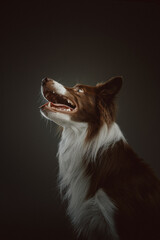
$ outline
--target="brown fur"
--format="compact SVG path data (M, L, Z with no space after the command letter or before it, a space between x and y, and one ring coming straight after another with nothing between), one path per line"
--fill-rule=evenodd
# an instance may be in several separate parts
M115 216L116 227L121 240L156 240L160 239L160 229L159 231L160 223L160 181L156 177L150 167L139 158L128 145L121 140L100 155L100 150L95 162L84 159L84 167L87 176L90 176L91 182L87 198L89 198L93 196L99 188L102 188L117 206L117 210Z
M78 112L73 115L72 118L73 121L83 122L87 122L88 124L88 131L87 135L86 140L87 141L91 140L97 134L104 122L106 122L109 128L111 124L115 119L115 105L114 100L116 95L120 89L122 84L122 78L120 77L116 77L111 79L105 83L97 84L97 86L95 87L85 85L81 85L77 84L75 87L71 88L66 88L70 94L68 94L68 97L76 103L78 107ZM80 93L75 90L79 89L79 88L84 90L84 93Z

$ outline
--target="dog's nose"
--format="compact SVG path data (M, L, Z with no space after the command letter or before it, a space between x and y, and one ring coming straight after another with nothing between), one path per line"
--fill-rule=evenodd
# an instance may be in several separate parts
M43 78L41 83L42 85L43 87L45 83L49 81L49 78L45 77L47 78Z

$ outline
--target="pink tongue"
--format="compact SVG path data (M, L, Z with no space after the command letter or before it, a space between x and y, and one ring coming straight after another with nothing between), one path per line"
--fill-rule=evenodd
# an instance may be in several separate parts
M52 107L64 109L70 109L72 112L73 109L66 105L55 103L50 102L50 107ZM48 102L43 105L39 107L42 108L46 106L48 106L49 102Z
M61 104L56 104L58 103L54 104L56 103L52 104L51 107L53 104L56 108L60 108L71 109L71 110L73 109L69 107L69 106Z

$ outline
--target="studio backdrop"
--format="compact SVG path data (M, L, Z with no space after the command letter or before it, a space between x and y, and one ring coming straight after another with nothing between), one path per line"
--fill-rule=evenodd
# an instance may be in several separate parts
M20 239L43 239L47 240L54 239L76 239L65 212L65 204L61 203L59 192L57 185L58 163L56 156L59 138L55 124L46 120L40 115L39 108L44 102L40 92L41 78L49 77L69 87L78 83L94 85L99 82L103 82L114 76L123 76L123 87L117 99L118 106L117 121L126 139L136 152L152 167L156 174L160 176L159 142L160 128L160 60L160 6L158 2L154 1L108 1L104 4L85 1L86 2L76 1L72 2L42 1L35 2L25 1L13 1L4 3L1 7L2 13L1 26L1 95L1 176L1 209L0 213L1 227L0 236L1 240Z

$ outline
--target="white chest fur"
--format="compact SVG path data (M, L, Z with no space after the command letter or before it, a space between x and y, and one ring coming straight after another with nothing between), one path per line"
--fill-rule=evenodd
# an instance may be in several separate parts
M84 175L83 169L82 166L82 158L84 153L84 149L85 147L84 142L86 135L86 125L81 125L80 130L69 128L65 128L63 131L61 141L59 145L58 158L59 156L59 169L60 185L60 189L62 190L66 189L65 196L68 200L69 198L69 206L68 210L74 212L77 210L84 200L86 196L89 184L89 179L87 179Z
M120 138L124 138L118 126L115 123L112 127L109 132L106 126L102 128L98 136L91 142L87 146L85 143L85 139L87 131L87 124L79 124L78 126L70 128L64 128L59 146L58 156L59 158L59 167L60 189L61 191L65 190L64 198L68 199L68 213L71 218L72 222L75 226L79 233L83 232L87 235L87 239L94 239L94 229L98 229L102 233L110 239L118 239L117 232L116 234L113 217L115 209L114 205L107 195L106 195L101 188L92 199L86 200L86 197L90 182L90 177L85 176L83 167L82 162L83 156L89 152L91 154L91 158L94 162L94 160L98 151L100 147L104 146L105 148L112 143L117 142Z

